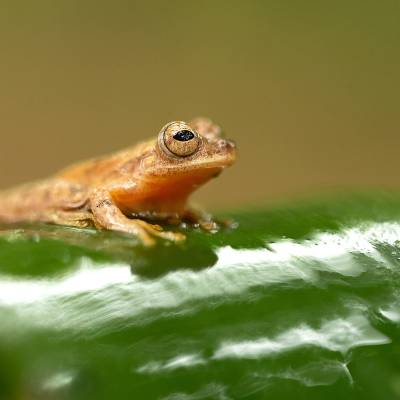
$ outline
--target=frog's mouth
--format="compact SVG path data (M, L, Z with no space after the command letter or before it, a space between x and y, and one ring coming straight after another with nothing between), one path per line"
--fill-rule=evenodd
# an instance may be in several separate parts
M222 170L229 166L233 165L236 160L236 159L235 155L234 157L222 157L218 159L214 159L210 161L205 160L197 162L192 163L188 165L188 169L198 170L199 169L218 169Z
M191 160L185 160L184 162L166 166L162 167L160 172L164 171L168 174L174 174L174 170L178 175L189 174L203 170L205 171L212 170L219 170L221 171L235 163L237 155L233 154L228 156L222 156L216 157L214 156L210 159L205 159L201 160L197 159Z
M232 140L220 139L212 141L207 141L206 148L204 152L199 152L199 155L194 155L185 159L181 159L182 164L185 164L188 170L193 169L199 169L220 168L222 169L231 165L235 162L237 157L236 145Z

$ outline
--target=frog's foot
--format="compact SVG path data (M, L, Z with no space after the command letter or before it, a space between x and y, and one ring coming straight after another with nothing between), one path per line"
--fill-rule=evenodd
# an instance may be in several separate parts
M229 220L215 219L209 214L197 209L192 208L186 210L182 216L182 221L191 225L195 227L199 227L204 230L210 232L217 232L221 228L235 228L236 224L233 220Z
M180 242L186 239L186 237L183 233L169 231L165 231L158 225L151 224L142 220L136 219L134 220L128 220L131 221L146 232L147 236L154 242L154 239L151 237L157 237L174 242ZM143 241L146 244L145 242L148 238ZM151 245L155 243L150 243Z
M174 242L180 242L186 239L185 235L177 232L165 231L158 225L151 224L145 221L138 219L132 219L124 218L118 221L116 220L109 222L104 221L101 225L96 220L96 226L101 229L113 230L133 235L138 238L143 245L150 247L156 245L156 237Z
M112 221L104 221L100 224L96 220L96 226L101 229L113 230L125 233L131 234L138 238L143 245L150 247L156 245L156 238L160 238L166 240L174 242L180 242L185 240L186 236L182 233L169 231L164 231L161 226L149 223L139 219L131 219L124 217L118 220L116 218Z

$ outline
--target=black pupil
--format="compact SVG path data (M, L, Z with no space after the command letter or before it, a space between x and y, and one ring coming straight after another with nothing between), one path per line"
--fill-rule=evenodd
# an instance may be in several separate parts
M188 141L194 138L194 133L188 130L183 130L178 132L172 137L176 140L183 142Z

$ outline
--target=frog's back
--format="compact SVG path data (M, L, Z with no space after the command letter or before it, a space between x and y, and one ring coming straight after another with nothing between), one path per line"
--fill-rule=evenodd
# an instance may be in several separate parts
M150 148L154 146L154 140L143 142L121 151L116 152L106 156L95 158L78 163L64 169L59 172L56 177L73 182L77 182L89 186L98 186L114 179L117 179L129 169L130 173L135 170L135 166L139 165L143 155Z
M135 169L135 165L140 162L141 156L145 150L155 142L151 140L107 156L92 159L75 164L61 171L52 177L44 180L21 185L4 191L0 191L0 222L15 222L29 220L46 220L46 213L54 210L58 211L84 209L87 204L91 189L107 184L111 181L120 179L128 164L130 173Z

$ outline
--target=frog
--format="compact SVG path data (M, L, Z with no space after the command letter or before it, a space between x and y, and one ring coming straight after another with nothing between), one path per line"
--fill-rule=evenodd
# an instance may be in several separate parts
M187 122L181 121L170 121L162 127L157 137L105 156L94 158L74 164L47 178L0 191L0 223L37 222L71 226L80 228L93 227L102 230L117 231L133 235L145 246L153 246L159 238L171 242L180 242L185 240L186 236L181 230L165 230L160 224L188 226L192 225L210 231L218 230L219 224L208 214L189 205L189 197L196 190L212 179L217 177L226 168L234 164L237 157L236 143L223 137L221 127L208 118L200 117Z

